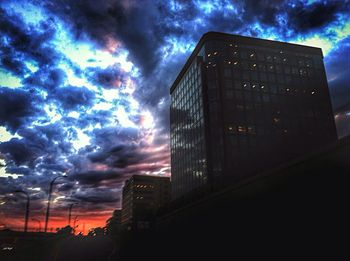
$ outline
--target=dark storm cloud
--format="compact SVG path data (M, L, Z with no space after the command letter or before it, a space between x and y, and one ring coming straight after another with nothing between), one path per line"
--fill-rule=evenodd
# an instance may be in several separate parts
M169 12L169 6L159 1L155 2L147 1L140 3L136 1L119 1L115 0L101 1L63 1L46 4L46 7L54 13L72 24L76 39L81 39L86 33L100 46L107 46L110 37L116 38L129 52L130 59L141 69L144 75L150 75L156 68L161 58L162 54L160 50L163 46L166 38L170 35L183 35L189 32L184 28L176 27L172 25L173 20L178 17L175 12ZM195 7L194 3L187 1L183 1L183 8L182 19L186 21L190 21L198 15L198 11ZM110 78L106 77L107 83Z
M21 170L15 167L25 165L30 169L25 173L31 173L35 170L37 172L42 173L63 172L67 171L71 167L70 164L61 159L60 156L71 152L71 145L65 141L65 136L58 124L50 124L52 125L38 126L31 128L19 128L17 134L22 137L21 139L17 138L13 138L9 141L0 143L0 151L5 157L7 161L11 163L8 167L12 168L12 174L14 170ZM19 175L23 173L15 173Z
M14 58L15 54L10 53L10 51L4 51L0 52L2 55L2 57L0 60L0 65L4 68L11 72L15 75L20 76L24 75L28 70L24 65L20 59L15 57ZM7 54L2 54L4 53L6 53Z
M16 165L30 164L34 161L44 148L39 146L40 147L34 146L36 147L33 147L27 144L24 140L20 140L16 138L14 138L7 142L4 142L0 144L0 152L8 156L8 160L10 160L14 161Z
M62 129L59 122L58 124L57 122L55 123L49 124L42 126L37 126L36 129L46 136L47 139L50 140L61 140L63 135Z
M112 170L104 171L96 171L90 170L92 171L78 172L68 175L71 180L79 181L80 184L87 185L98 185L100 182L105 181L116 179L122 179L126 178L121 175L125 173L121 171Z
M348 15L350 11L350 2L348 0L344 1L318 1L309 5L305 5L305 2L299 1L291 8L287 9L289 23L298 33L308 32L313 30L317 30L332 22L334 22L339 14L343 14Z
M57 59L57 53L50 47L44 44L54 37L55 30L54 23L50 19L44 22L40 23L40 25L34 28L27 28L18 17L10 15L0 8L0 31L1 35L6 36L7 41L1 41L2 53L6 59L5 64L8 63L8 69L12 69L13 72L18 74L24 70L21 62L25 56L36 61L41 66L46 66Z
M74 189L75 185L73 182L66 182L66 181L65 179L65 183L60 185L58 188L58 191L63 192L70 191Z
M86 75L88 75L89 80L98 86L101 86L105 88L115 88L120 87L120 85L125 83L127 75L120 68L113 66L111 66L104 69L92 68L87 68L86 73Z
M142 162L147 156L139 151L142 147L141 143L137 145L132 142L132 141L138 138L138 131L132 128L125 128L121 130L118 130L110 128L106 128L104 129L96 130L94 138L94 144L100 147L99 150L92 153L87 154L87 156L91 162L98 163L102 163L107 165L113 168L118 168L122 169L135 164Z
M6 172L9 173L14 174L29 175L31 173L31 169L30 169L26 167L9 166L6 168Z
M110 119L114 116L112 116L112 111L108 110L95 110L90 114L82 114L77 121L74 118L72 122L77 123L81 128L85 128L89 126L90 124L94 125L99 123L103 126L109 123Z
M51 91L60 86L63 84L66 78L66 74L65 73L62 69L56 68L46 67L46 66L42 68L41 68L30 76L25 78L23 82L25 84L29 86L27 87L32 87L36 88L40 87L45 90Z
M75 195L75 198L80 201L85 202L97 204L106 203L115 203L119 201L120 200L120 196L117 196L116 193L114 193L107 189L102 189L104 190L93 191L93 192L92 196L90 193L83 194L79 193L80 194Z
M272 26L276 25L277 16L280 12L280 9L283 8L285 1L281 0L265 0L259 1L250 0L246 1L241 1L242 12L243 11L241 20L247 23L251 22L258 21L263 24L267 25Z
M122 145L126 143L130 143L131 144L133 140L137 138L139 134L138 130L134 128L119 128L105 127L107 128L103 128L94 130L93 135L93 142L94 144L103 148L108 148L117 147L118 145Z
M0 125L5 126L12 132L16 132L18 128L24 125L29 122L29 118L37 115L43 111L37 107L37 103L41 100L35 94L25 91L18 89L15 90L7 88L0 88Z
M52 95L52 97L58 101L65 110L72 110L77 109L81 106L86 106L88 107L93 105L93 100L95 96L93 92L88 89L84 87L67 86L55 90L55 91Z

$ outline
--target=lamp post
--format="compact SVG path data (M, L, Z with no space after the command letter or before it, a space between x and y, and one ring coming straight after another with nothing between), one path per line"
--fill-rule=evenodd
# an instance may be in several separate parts
M26 207L25 215L24 232L27 232L28 226L29 211L30 203L30 198L28 193L22 190L17 190L13 192L18 193L24 194L27 198Z
M39 231L37 232L41 232L41 221L39 219L33 218L31 220L38 222L39 230L38 228Z
M58 176L54 178L50 183L48 196L48 200L46 214L45 223L45 227L44 231L46 234L48 225L49 218L50 206L51 200L51 196L53 188L54 182L59 178L67 178L67 176Z
M73 206L74 205L77 203L72 203L72 205L71 203L69 207L68 222L69 227L71 223L71 214Z

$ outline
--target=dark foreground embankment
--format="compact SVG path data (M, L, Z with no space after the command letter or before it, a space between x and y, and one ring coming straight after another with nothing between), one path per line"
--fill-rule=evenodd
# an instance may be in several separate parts
M350 260L350 137L328 147L323 150L261 175L254 179L216 194L177 210L168 210L168 213L158 218L157 233L133 235L132 240L127 241L122 248L122 260L272 260Z

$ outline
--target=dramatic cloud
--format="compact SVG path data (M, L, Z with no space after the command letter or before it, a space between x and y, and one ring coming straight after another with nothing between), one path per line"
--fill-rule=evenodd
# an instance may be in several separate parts
M29 92L22 90L14 90L4 87L0 87L0 102L1 106L0 117L0 123L2 126L6 126L8 130L14 133L23 125L32 120L30 119L41 112L41 111L36 104L39 100L35 95Z
M46 204L48 185L55 176L66 174L68 178L58 180L53 192L53 202L52 226L61 226L69 203L76 202L75 209L89 226L102 225L115 208L120 207L121 189L125 180L134 174L170 175L169 132L169 87L203 33L210 31L219 31L322 47L325 58L325 63L339 135L344 136L350 133L349 83L350 25L350 1L279 0L267 1L191 0L163 1L109 0L104 1L84 0L68 1L10 0L0 2L0 216L7 225L18 226L23 200L16 200L17 196L10 194L17 189L26 189L31 195L33 202L33 216L42 219Z

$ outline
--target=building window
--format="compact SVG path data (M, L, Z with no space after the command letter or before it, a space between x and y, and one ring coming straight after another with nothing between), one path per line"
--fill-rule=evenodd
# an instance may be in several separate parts
M262 71L266 71L266 66L263 64L259 64L258 67L259 70Z
M228 133L234 134L236 131L236 130L235 126L231 125L228 125L227 129Z
M255 127L253 126L248 126L247 128L247 132L250 134L255 134Z
M258 52L257 55L259 61L265 61L265 55L262 53Z
M250 69L253 70L257 70L257 64L256 63L252 63L250 66Z
M233 85L232 80L225 80L224 85L226 89L232 89L233 87Z
M249 90L250 88L250 83L248 82L243 82L242 87L244 89L245 89Z
M225 94L226 92L226 98L228 99L232 99L233 97L233 95L234 91L232 90L226 90Z
M224 76L227 77L231 77L232 76L231 69L232 68L227 67L225 68L224 69Z
M246 131L247 131L245 126L237 126L237 129L238 133L246 133Z

